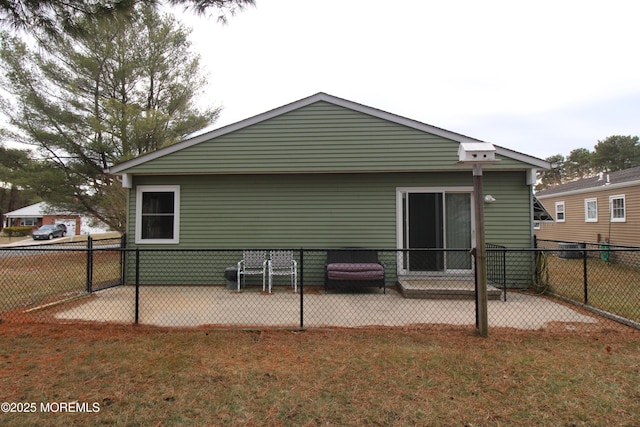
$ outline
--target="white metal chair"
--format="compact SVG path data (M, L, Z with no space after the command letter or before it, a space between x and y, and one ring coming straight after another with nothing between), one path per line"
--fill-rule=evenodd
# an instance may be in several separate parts
M243 250L243 259L238 262L237 287L238 292L240 291L242 278L247 275L257 275L261 274L263 277L263 292L265 287L265 279L267 259L266 258L266 251L262 250Z
M268 292L271 293L272 285L272 276L282 275L283 276L290 275L291 277L291 283L294 289L294 292L297 292L297 263L293 255L293 251L287 250L274 250L270 252L268 264Z

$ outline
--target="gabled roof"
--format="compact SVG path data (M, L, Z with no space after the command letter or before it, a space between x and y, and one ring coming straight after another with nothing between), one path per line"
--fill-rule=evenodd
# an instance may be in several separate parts
M537 192L536 195L539 199L553 196L587 192L632 185L640 185L640 166L614 172L606 173L602 173L590 178L581 179L563 184Z
M28 206L6 213L4 216L8 218L24 218L28 217L32 218L36 218L51 214L66 215L71 213L57 211L52 207L45 202L41 202Z
M113 166L105 171L108 173L119 174L131 168L198 144L239 130L321 101L329 103L412 128L461 143L478 143L483 141L407 118L384 111L320 92L316 94L252 117L187 139L172 145ZM495 146L497 154L532 165L538 168L549 169L550 163L538 158L501 147Z

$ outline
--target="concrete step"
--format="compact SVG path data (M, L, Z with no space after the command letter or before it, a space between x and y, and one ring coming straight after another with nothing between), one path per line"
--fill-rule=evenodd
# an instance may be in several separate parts
M450 299L471 300L475 299L475 285L473 280L458 280L436 279L399 279L399 287L401 292L405 298L425 299ZM493 286L489 285L487 289L488 300L500 300L502 294L501 290Z

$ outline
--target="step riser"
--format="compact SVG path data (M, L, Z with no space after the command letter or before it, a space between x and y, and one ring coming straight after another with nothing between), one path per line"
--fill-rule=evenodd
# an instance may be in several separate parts
M456 292L432 290L424 291L426 290L409 290L401 288L402 293L405 298L424 299L450 299L471 300L475 300L475 292L468 292L464 291ZM488 300L501 300L501 292L491 291L488 294Z

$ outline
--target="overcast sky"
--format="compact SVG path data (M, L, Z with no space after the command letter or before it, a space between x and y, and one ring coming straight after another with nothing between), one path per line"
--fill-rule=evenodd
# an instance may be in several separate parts
M194 50L200 54L211 80L205 100L225 107L214 128L230 124L322 91L323 92L542 158L557 154L567 155L575 148L589 148L612 134L640 135L640 1L542 0L532 1L422 0L257 0L257 6L229 19L227 26L192 14L179 14L179 18L193 29Z

